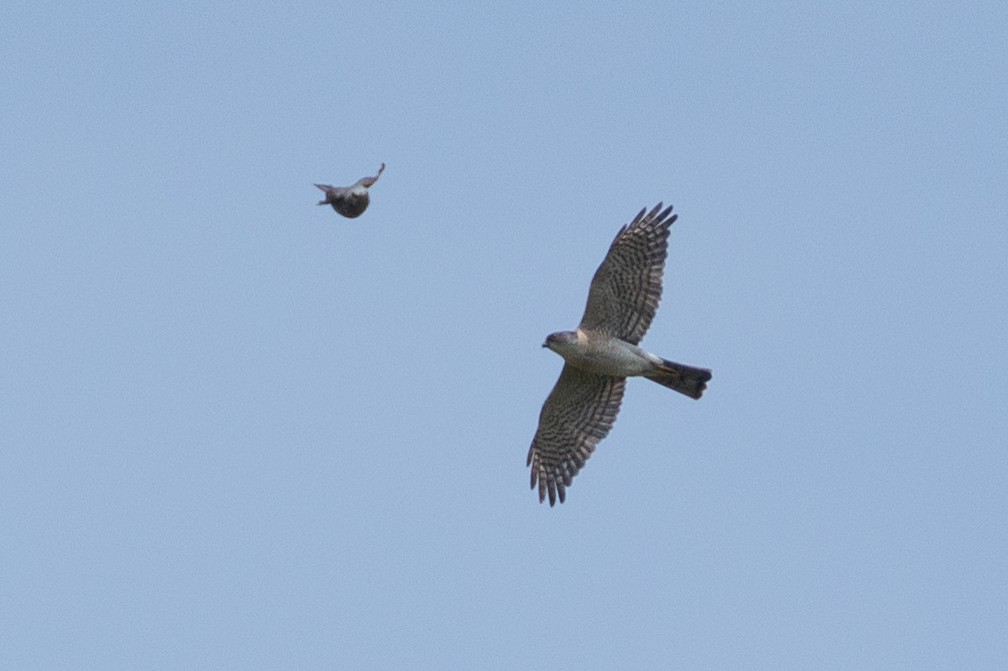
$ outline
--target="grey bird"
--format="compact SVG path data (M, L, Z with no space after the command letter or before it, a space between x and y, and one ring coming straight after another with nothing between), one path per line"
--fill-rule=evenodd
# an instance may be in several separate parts
M318 205L330 204L336 212L348 218L355 218L361 215L367 208L369 204L369 194L368 190L378 179L386 167L383 162L376 176L362 178L349 187L334 187L330 185L314 184L326 194L324 200L318 202Z
M592 280L585 311L577 330L551 333L543 345L562 356L565 361L560 377L543 405L537 430L527 456L527 466L531 466L531 488L538 486L540 503L548 497L551 506L565 501L566 489L613 425L620 407L627 377L642 376L696 400L701 397L711 376L710 370L674 363L637 346L654 318L660 300L670 226L678 217L660 203L649 212L642 210L631 222L620 229Z

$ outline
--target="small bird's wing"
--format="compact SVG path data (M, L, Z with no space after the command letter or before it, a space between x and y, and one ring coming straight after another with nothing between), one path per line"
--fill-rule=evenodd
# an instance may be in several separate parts
M646 215L643 209L630 224L623 226L617 234L604 260L597 270L591 283L585 312L580 324L581 329L616 337L634 344L639 342L649 327L661 299L662 283L670 225L677 219L677 215L670 215L672 206L663 210L660 203Z
M316 187L328 193L328 192L337 189L331 185L319 184L314 184Z
M565 490L593 452L598 442L606 436L614 424L624 393L625 379L588 373L565 363L559 379L543 405L537 430L527 456L527 465L531 467L531 488L538 486L540 502L544 501L548 493L551 507L559 499L561 503L565 501Z
M374 185L379 179L385 168L385 164L382 163L376 175L363 177L348 189L355 190L359 188L367 189Z

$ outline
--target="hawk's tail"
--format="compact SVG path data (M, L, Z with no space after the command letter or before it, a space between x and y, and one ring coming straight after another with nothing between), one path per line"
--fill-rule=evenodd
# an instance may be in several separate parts
M712 377L710 370L688 366L663 359L657 370L652 374L646 375L647 378L676 391L695 399L699 399L702 395L706 388L706 384Z

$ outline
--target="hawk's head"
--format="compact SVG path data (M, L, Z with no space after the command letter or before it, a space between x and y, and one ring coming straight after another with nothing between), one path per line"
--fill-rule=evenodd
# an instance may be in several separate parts
M549 334L542 346L559 353L569 345L577 341L577 336L576 332L566 331L562 331Z

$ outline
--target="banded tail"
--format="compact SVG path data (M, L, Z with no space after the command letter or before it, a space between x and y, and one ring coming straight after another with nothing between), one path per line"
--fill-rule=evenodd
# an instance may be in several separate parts
M666 360L663 360L659 367L654 373L644 376L649 379L694 399L699 399L705 390L708 382L712 378L711 370L693 367Z

